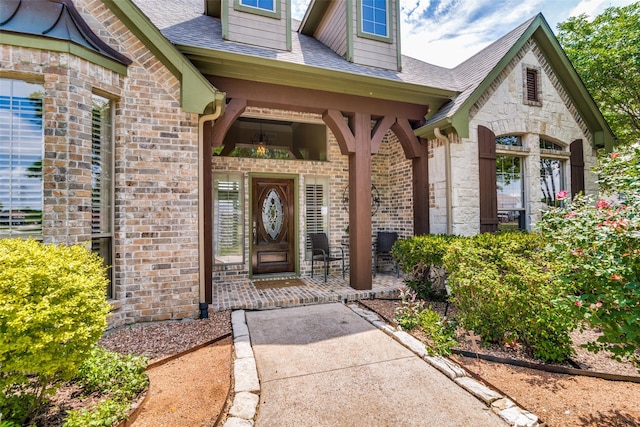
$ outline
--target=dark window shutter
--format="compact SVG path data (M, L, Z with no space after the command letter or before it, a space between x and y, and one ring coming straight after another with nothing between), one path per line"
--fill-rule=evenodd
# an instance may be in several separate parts
M531 69L526 69L527 89L527 101L538 101L538 83L537 78L538 80L537 70Z
M480 219L480 232L493 232L497 231L498 225L497 198L496 179L496 155L495 134L489 129L483 126L478 126L479 171Z
M580 192L584 193L585 189L584 176L584 168L583 145L582 139L574 140L570 145L570 149L571 157L570 155L571 171L571 191L573 197Z

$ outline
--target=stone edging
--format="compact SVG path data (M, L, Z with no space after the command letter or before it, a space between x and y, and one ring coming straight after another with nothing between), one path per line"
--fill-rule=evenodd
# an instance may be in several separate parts
M361 308L355 304L348 304L350 309L399 342L487 405L507 423L514 427L537 427L541 425L537 416L519 406L507 397L489 388L467 375L465 370L454 362L440 356L429 356L423 343L406 332L395 329L379 318L375 313ZM244 310L232 311L233 344L236 357L234 361L234 399L223 427L253 427L260 396L260 386L254 354L252 349Z
M235 356L233 370L234 368L234 384L233 388L234 396L233 402L228 414L224 427L253 427L260 395L260 386L254 354L252 349L244 310L232 311L231 318L233 333L233 341Z
M395 329L380 319L378 315L355 304L348 304L349 308L400 343L473 395L485 403L508 424L515 427L537 427L541 425L537 416L519 406L507 397L489 388L467 375L464 369L450 360L440 356L429 356L422 342L404 331Z

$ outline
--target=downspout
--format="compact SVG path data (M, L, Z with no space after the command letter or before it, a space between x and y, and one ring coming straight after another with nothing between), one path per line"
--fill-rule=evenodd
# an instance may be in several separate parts
M204 171L205 165L210 165L210 163L206 163L204 157L204 123L208 121L215 121L221 115L222 107L220 103L216 102L215 111L211 114L204 115L200 116L198 123L198 215L198 219L199 263L199 301L200 319L208 318L208 303L206 302L205 291L206 282L204 273L206 270L205 263L209 261L204 259L204 220L205 216L204 201L204 194L202 190L204 187Z
M452 193L451 176L451 157L450 142L449 138L441 133L439 128L437 126L434 130L435 137L444 143L445 149L445 188L446 210L447 230L447 234L450 235L453 233L452 220L452 204L451 200L452 198L451 191Z

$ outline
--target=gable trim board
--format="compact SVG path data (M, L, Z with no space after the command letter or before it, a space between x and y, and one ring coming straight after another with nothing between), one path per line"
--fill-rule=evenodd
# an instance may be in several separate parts
M145 45L181 82L181 107L185 112L203 114L212 112L219 107L223 113L226 97L224 93L220 92L208 82L189 60L182 55L162 34L149 20L140 9L129 0L103 2L127 27L130 31L138 37Z
M465 100L454 100L439 113L435 113L424 126L416 130L418 137L433 138L435 127L445 130L453 128L463 138L469 138L469 124L471 108L491 86L503 70L526 44L532 39L539 47L550 67L588 127L593 137L592 145L596 148L605 148L610 151L615 143L615 137L607 123L570 62L543 16L539 14L529 22L527 27L518 38L490 71L479 79L479 83L471 85L459 94L457 98L464 97L464 92L471 90ZM510 36L519 30L517 29L452 70L454 73L459 72L487 50L507 41Z
M373 98L433 106L439 105L456 94L455 90L435 88L409 83L306 65L296 64L270 59L219 51L187 45L175 45L205 75L213 75L257 82L291 86L293 87L326 91ZM260 73L256 73L256 69L260 69Z

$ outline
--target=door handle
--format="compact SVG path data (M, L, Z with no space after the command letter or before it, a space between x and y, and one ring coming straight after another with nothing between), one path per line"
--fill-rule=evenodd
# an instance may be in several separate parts
M257 244L257 230L256 221L253 221L252 233L253 237L253 243L254 245Z

